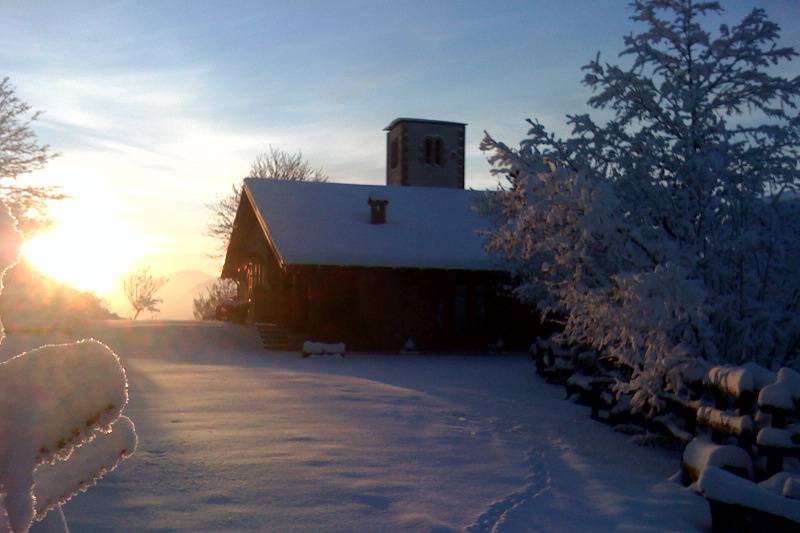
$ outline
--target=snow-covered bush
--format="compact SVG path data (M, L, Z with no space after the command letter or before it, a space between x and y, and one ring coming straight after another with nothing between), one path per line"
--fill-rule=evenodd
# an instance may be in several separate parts
M219 318L219 306L235 304L238 299L238 289L237 285L234 281L225 279L219 279L208 285L203 292L193 298L193 315L196 320L211 320Z
M790 80L772 74L768 67L796 57L795 50L777 46L778 27L756 8L735 27L721 26L715 37L698 23L702 17L721 10L716 2L695 3L687 0L641 0L633 3L635 21L646 24L645 32L626 37L623 55L632 58L627 68L600 62L599 56L585 67L584 83L595 91L588 105L611 113L606 123L596 123L588 114L568 116L572 137L559 139L533 120L528 136L515 149L487 135L482 144L496 175L507 182L486 209L496 226L488 236L488 249L506 258L518 276L517 295L564 324L566 337L574 343L589 344L633 368L633 378L624 388L634 394L634 405L640 409L659 407L656 396L671 369L699 360L741 363L753 360L769 366L792 364L800 350L800 281L795 264L800 254L800 204L788 198L799 190L800 119L795 110L800 94L800 77ZM738 116L749 111L747 121Z
M109 348L95 340L84 340L77 343L45 346L16 356L0 364L0 531L26 532L35 520L42 520L50 510L56 509L78 492L85 489L135 449L136 437L132 422L120 414L128 400L126 376L118 358ZM20 243L14 221L0 202L0 276L9 265L15 261Z

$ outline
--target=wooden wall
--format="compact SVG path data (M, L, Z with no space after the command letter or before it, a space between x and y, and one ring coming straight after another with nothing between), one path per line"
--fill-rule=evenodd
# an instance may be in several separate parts
M310 339L325 341L344 341L356 349L401 349L410 336L420 349L483 348L502 337L507 346L525 348L538 333L538 317L528 308L502 292L505 276L488 272L319 266L309 267L289 267L270 283L270 288L262 292L257 291L254 319L283 323Z

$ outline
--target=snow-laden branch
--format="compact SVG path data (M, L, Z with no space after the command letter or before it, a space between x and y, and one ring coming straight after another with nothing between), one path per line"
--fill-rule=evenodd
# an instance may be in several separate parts
M108 472L113 471L119 463L135 451L137 444L137 438L134 425L130 419L121 415L112 425L109 433L97 432L92 440L74 450L69 459L40 465L34 472L35 515L37 520L41 520L50 510L65 503L74 496L92 486Z
M26 533L34 520L40 520L79 491L84 490L135 449L136 437L132 422L120 415L128 400L126 375L118 357L106 346L95 340L84 340L72 344L48 345L16 356L0 364L0 530ZM0 201L0 273L16 260L20 240L13 219ZM56 518L47 521L55 526L63 522Z

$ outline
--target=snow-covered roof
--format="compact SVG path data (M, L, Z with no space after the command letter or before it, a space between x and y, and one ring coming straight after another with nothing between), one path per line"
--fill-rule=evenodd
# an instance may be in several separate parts
M244 183L244 190L255 209L261 225L283 265L322 265L473 270L504 270L497 260L486 253L479 232L489 228L488 220L474 210L474 206L482 192L445 188L384 186L331 183L303 182L247 178ZM370 224L369 197L388 200L386 224Z

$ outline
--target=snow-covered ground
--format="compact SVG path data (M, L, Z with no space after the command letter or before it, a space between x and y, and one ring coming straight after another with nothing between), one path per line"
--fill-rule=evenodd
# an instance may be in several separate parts
M705 501L667 478L678 469L678 452L635 446L628 437L588 418L588 409L562 400L563 389L541 383L529 358L508 356L359 355L302 359L297 354L264 352L253 329L240 326L186 322L121 322L92 332L118 352L128 372L131 399L125 413L135 421L140 440L138 451L96 487L70 501L63 509L73 531L408 531L702 531L711 528ZM0 359L51 339L46 336L9 336L0 348Z

